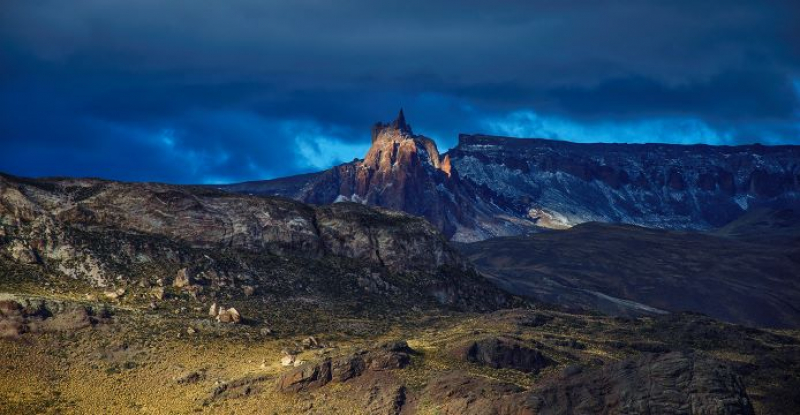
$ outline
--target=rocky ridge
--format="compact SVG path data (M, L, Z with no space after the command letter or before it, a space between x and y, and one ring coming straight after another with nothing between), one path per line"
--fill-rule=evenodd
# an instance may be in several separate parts
M425 221L403 213L369 208L360 204L346 203L317 207L285 199L241 196L200 187L142 183L125 183L88 179L34 180L1 176L0 187L0 264L16 272L53 275L57 284L73 281L108 292L108 299L117 300L148 290L157 301L173 291L191 294L194 298L205 297L220 289L234 292L245 298L259 287L273 286L264 292L297 284L290 282L324 262L336 262L329 276L309 277L312 286L341 273L337 290L352 288L369 296L392 296L396 298L423 292L432 302L469 305L473 295L502 302L509 297L482 280L437 231ZM287 262L308 271L287 273ZM320 295L332 296L335 291L319 286Z
M800 205L800 146L727 146L648 144L584 144L542 139L523 139L472 134L460 134L458 145L442 155L430 138L413 133L402 112L397 119L389 124L378 123L373 129L372 146L363 160L356 160L319 173L261 182L251 182L221 187L229 191L267 195L277 194L316 204L351 201L403 211L426 218L450 239L461 242L478 241L493 237L518 235L544 228L565 228L590 221L631 224L670 229L705 230L724 225L750 210L767 207L776 209Z

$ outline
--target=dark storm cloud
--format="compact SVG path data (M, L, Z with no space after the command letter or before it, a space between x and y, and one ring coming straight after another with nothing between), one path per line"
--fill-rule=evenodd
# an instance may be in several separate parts
M564 139L626 141L636 133L636 141L799 143L800 7L796 1L505 1L501 2L408 0L400 2L293 0L177 1L33 0L3 3L0 13L0 133L4 150L0 155L0 170L29 175L91 175L125 179L184 182L256 179L312 170L359 156L368 142L370 123L389 118L403 105L416 131L434 136L444 147L454 144L458 131L547 135Z

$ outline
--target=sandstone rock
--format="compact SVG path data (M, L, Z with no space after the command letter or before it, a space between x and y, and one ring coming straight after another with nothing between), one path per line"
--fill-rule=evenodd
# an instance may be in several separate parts
M217 303L212 303L212 304L209 309L208 313L210 317L216 317L219 315L220 309Z
M16 301L12 300L0 300L0 315L16 315L21 313L23 309L22 305Z
M323 386L330 382L331 378L331 361L328 359L319 364L306 364L291 371L281 376L278 382L278 389L283 392L298 392L304 390L309 390Z
M230 308L226 311L230 316L233 323L237 324L241 323L242 319L242 318L239 312L234 308Z
M255 288L252 286L242 286L243 294L247 297L253 296L255 292Z

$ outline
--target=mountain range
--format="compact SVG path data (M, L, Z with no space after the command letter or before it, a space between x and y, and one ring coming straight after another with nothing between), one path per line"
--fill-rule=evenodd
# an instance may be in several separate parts
M402 111L392 123L377 123L372 129L372 145L364 158L320 172L266 181L242 183L221 187L229 191L260 195L279 195L314 204L326 204L349 201L398 210L424 217L454 242L472 242L500 236L520 235L548 228L563 229L586 222L618 223L673 230L709 230L725 225L751 209L796 207L800 205L800 146L767 146L759 145L725 146L656 144L583 144L542 139L523 139L462 133L455 147L440 155L433 139L414 133Z

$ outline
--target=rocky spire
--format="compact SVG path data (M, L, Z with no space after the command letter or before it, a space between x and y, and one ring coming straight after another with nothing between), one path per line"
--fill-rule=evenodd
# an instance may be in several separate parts
M372 129L372 139L373 143L381 132L387 129L395 130L409 136L413 136L411 125L407 123L404 114L403 109L401 108L397 117L393 122L386 124L380 122L375 124Z
M400 131L407 133L408 135L412 135L411 126L406 122L404 114L403 109L401 108L397 117L391 125L391 127Z

